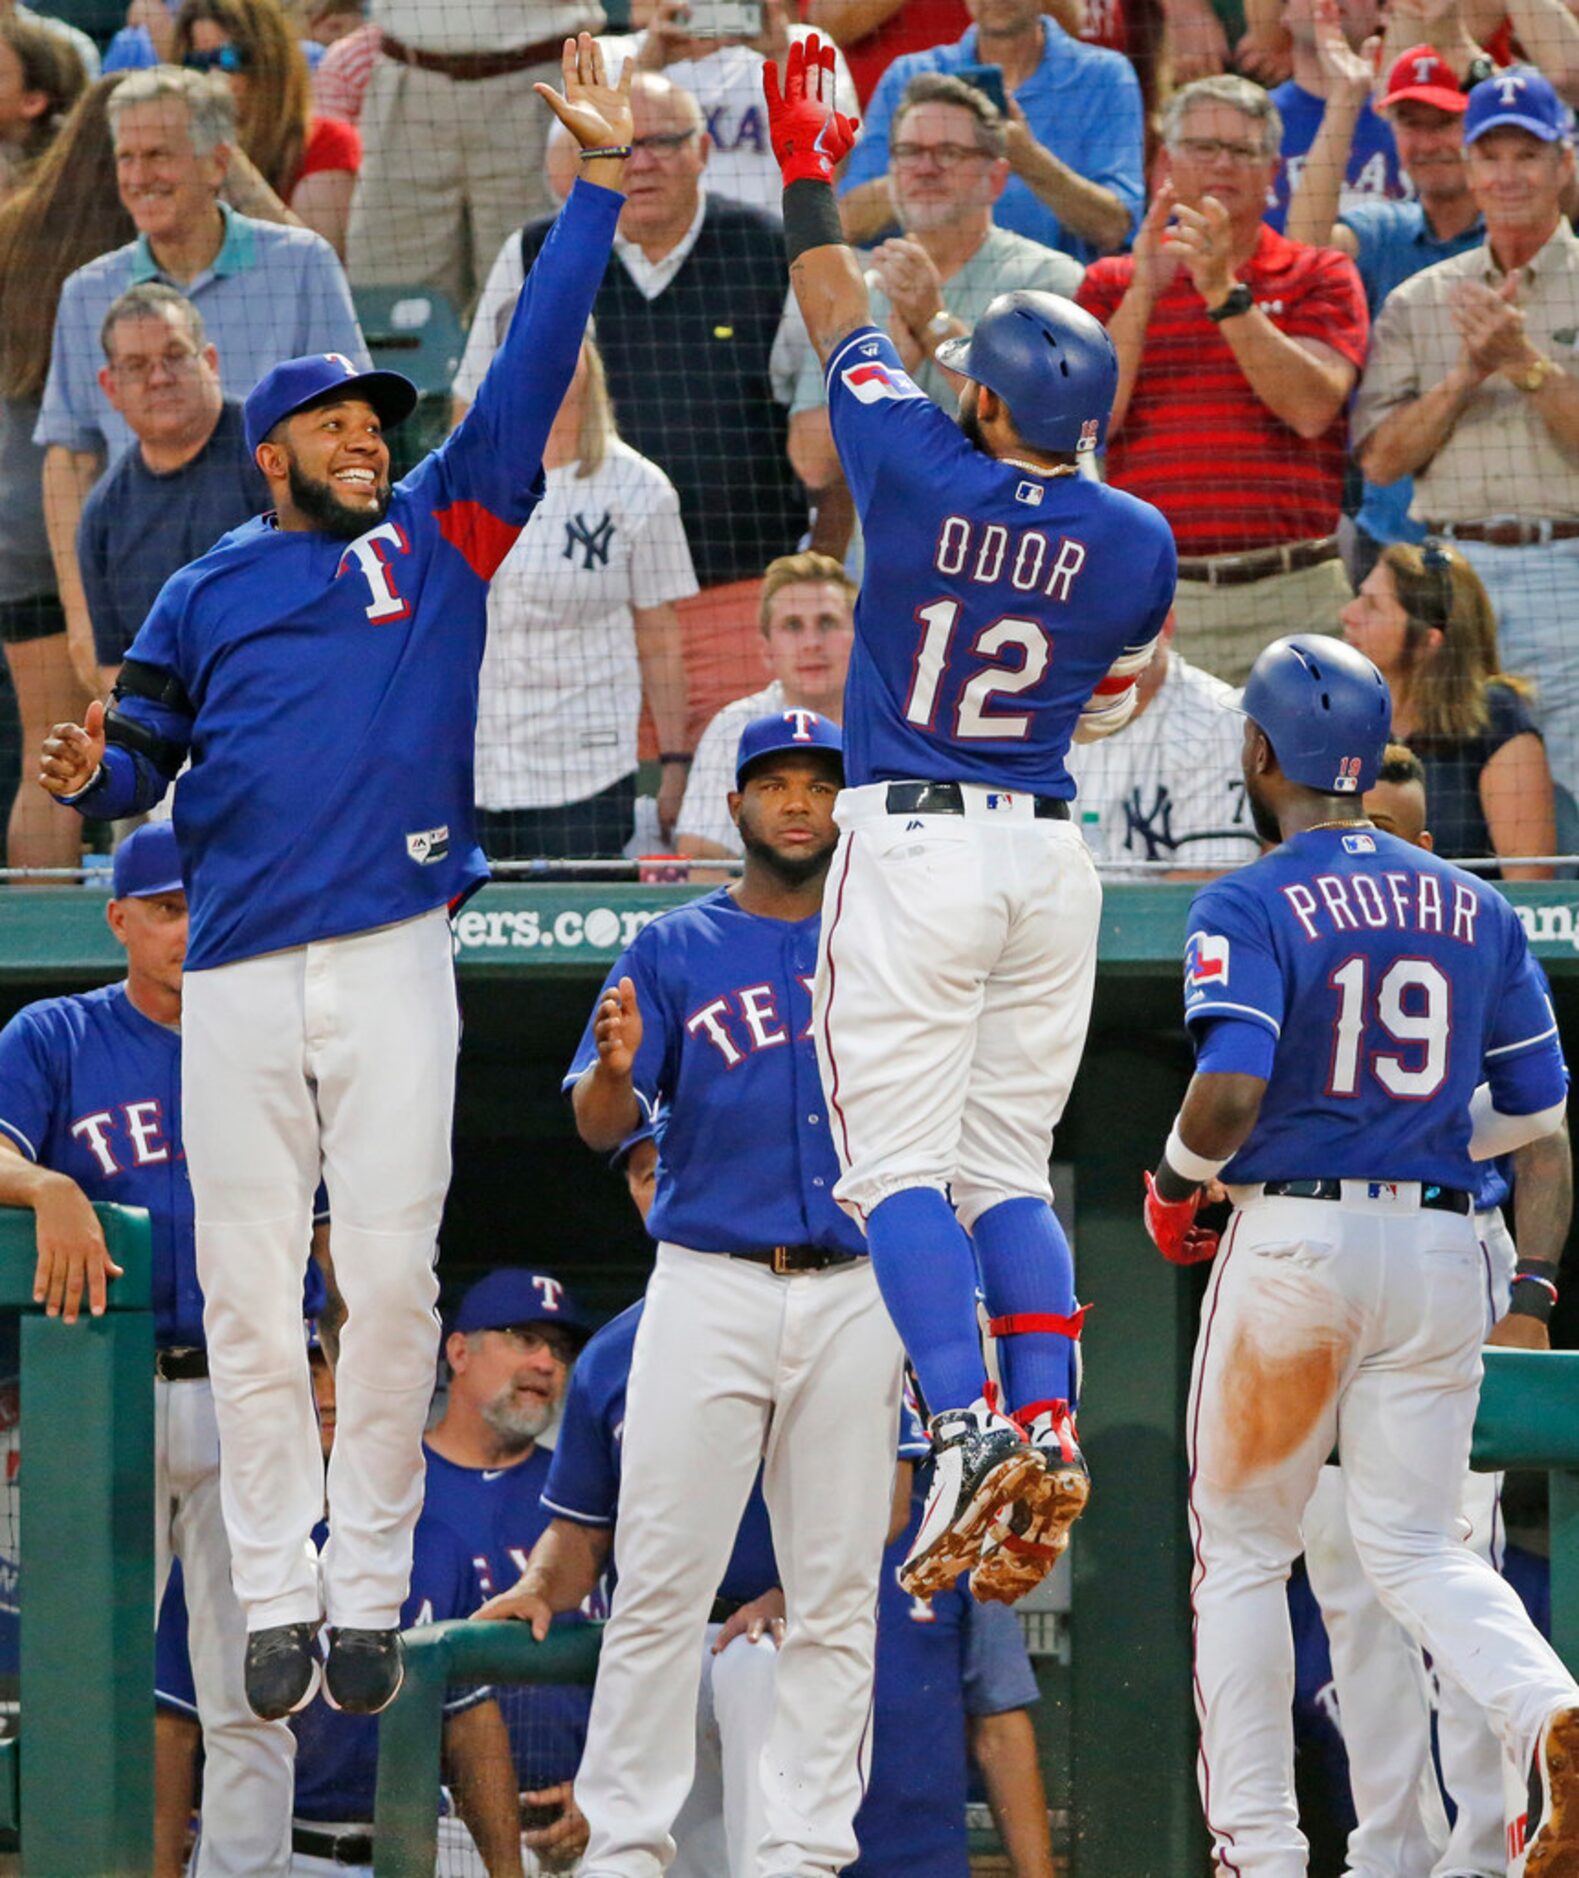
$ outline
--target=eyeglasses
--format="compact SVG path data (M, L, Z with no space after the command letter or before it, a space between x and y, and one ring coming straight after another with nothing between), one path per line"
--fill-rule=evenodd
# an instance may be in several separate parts
M497 1327L497 1334L507 1340L516 1349L525 1354L533 1354L545 1348L553 1359L561 1363L568 1363L574 1353L574 1342L560 1327L532 1323Z
M199 355L195 350L172 347L152 358L135 355L111 361L108 366L111 375L119 381L140 384L146 382L158 366L162 366L171 376L180 376L195 368Z
M680 150L696 133L694 127L681 132L656 134L632 139L630 146L631 155L644 151L660 161L675 156Z
M892 164L911 168L930 158L942 170L950 170L969 160L991 160L990 153L974 145L969 146L953 143L930 145L901 142L891 146L890 156Z
M1262 146L1201 137L1179 137L1170 147L1205 165L1223 156L1238 165L1252 165L1268 161L1267 154Z
M201 72L221 71L228 74L242 72L248 69L251 63L250 55L236 45L228 43L220 47L203 51L194 49L188 52L181 61L185 69Z

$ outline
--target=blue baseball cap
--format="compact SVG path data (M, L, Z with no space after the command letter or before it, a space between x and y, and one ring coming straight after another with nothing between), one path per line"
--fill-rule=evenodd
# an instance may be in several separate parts
M1571 127L1570 113L1550 82L1531 66L1514 66L1478 83L1470 92L1465 117L1464 141L1468 146L1488 131L1505 126L1519 128L1544 141L1555 141L1569 136Z
M773 754L820 749L831 751L838 757L842 776L842 730L836 722L814 711L796 708L758 718L747 724L741 734L736 762L736 787L742 789L749 768L760 759Z
M113 858L113 897L117 899L152 896L184 891L174 827L170 821L146 823L132 832L116 849Z
M578 1349L591 1336L591 1328L563 1281L549 1275L516 1267L496 1269L465 1292L451 1327L462 1334L536 1324L555 1324L568 1331Z
M332 398L357 397L371 404L385 428L394 428L413 412L420 396L413 382L400 373L384 370L361 371L349 357L336 352L295 357L273 367L255 386L244 403L245 442L250 456L281 420L313 404Z

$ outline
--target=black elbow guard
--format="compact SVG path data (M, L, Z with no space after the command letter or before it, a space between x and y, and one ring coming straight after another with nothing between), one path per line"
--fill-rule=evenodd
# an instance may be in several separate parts
M176 740L165 737L116 708L113 701L105 713L104 728L106 743L118 746L145 757L168 779L173 780L179 771L186 755L186 747ZM120 695L118 685L113 695Z

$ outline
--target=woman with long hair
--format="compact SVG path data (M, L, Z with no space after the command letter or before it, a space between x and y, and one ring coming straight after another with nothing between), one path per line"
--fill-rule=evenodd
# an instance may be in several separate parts
M120 79L99 80L82 94L20 192L0 208L0 586L0 635L21 718L24 774L8 824L7 858L11 866L71 867L81 858L81 819L61 813L34 781L31 767L51 724L77 720L89 697L87 674L95 670L91 642L79 649L75 668L43 520L42 451L31 442L50 361L55 316L63 282L75 269L134 238L136 231L119 198L105 102Z
M1373 660L1387 679L1393 696L1393 736L1418 754L1425 769L1429 822L1436 850L1450 859L1552 854L1556 840L1553 784L1543 742L1531 706L1531 686L1500 672L1495 613L1481 580L1462 554L1448 544L1428 540L1423 546L1395 544L1386 549L1341 618L1346 639ZM1509 879L1549 879L1549 867L1506 866L1499 873Z
M312 114L308 66L298 40L277 0L184 0L176 20L173 62L195 69L219 72L228 79L237 105L240 147L296 218L325 237L342 256L351 199L361 159L360 134L352 124Z
M73 42L36 20L19 16L14 12L0 12L0 204L9 198L30 179L31 172L61 128L66 113L87 86L87 73Z

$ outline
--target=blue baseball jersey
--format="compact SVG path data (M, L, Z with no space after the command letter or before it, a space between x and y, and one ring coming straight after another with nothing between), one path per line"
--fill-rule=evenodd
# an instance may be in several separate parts
M631 1076L647 1119L666 1108L649 1229L654 1238L702 1251L758 1250L781 1244L814 1244L839 1253L864 1254L866 1239L832 1198L840 1170L828 1123L811 1029L811 1001L821 914L794 923L748 913L725 887L648 923L613 968L604 990L632 978L643 1021L643 1036ZM596 1060L595 1006L563 1085L567 1091Z
M1289 206L1325 114L1326 101L1290 80L1271 92L1283 124L1281 148L1263 220L1283 234ZM1340 213L1356 202L1404 198L1413 192L1400 166L1391 126L1366 103L1356 120L1340 198Z
M871 1772L854 1826L861 1852L845 1878L967 1878L969 1867L965 1812L968 1774L967 1719L1030 1706L1040 1698L1015 1611L1002 1605L978 1604L963 1589L938 1593L929 1604L909 1596L899 1588L898 1573L914 1537L924 1504L925 1486L918 1480L907 1530L886 1551L879 1596Z
M438 1522L458 1537L470 1557L480 1596L463 1615L468 1615L485 1599L509 1589L519 1580L533 1547L550 1521L541 1499L552 1459L550 1450L536 1445L522 1461L497 1469L478 1469L456 1464L425 1445L426 1475L424 1518ZM533 1790L573 1778L581 1759L592 1693L589 1686L547 1684L531 1686L503 1705L522 1789ZM557 1624L585 1623L586 1613L571 1612L555 1618Z
M181 1046L179 1032L138 1012L122 982L85 993L44 1000L24 1007L0 1032L0 1128L30 1161L73 1178L91 1201L145 1208L149 1215L153 1257L152 1293L158 1343L203 1348L202 1299L196 1268L193 1200L181 1136Z
M189 971L398 921L464 897L487 877L473 821L473 755L488 584L544 493L541 450L573 370L623 198L583 181L577 183L525 286L510 327L464 423L395 488L385 520L348 543L321 532L281 532L270 515L248 522L168 580L127 654L166 680L161 697L123 696L118 709L161 743L158 764L141 751L111 744L98 780L73 805L104 820L153 806L189 753L192 767L176 789L174 819L190 904Z
M614 1527L618 1509L626 1396L632 1353L644 1307L640 1300L602 1327L579 1354L565 1400L561 1424L542 1499L546 1512L589 1526ZM779 1574L759 1467L729 1560L717 1588L719 1597L747 1603L779 1584ZM924 1460L931 1448L908 1401L902 1412L899 1451L903 1459Z
M1547 986L1513 909L1495 888L1380 830L1319 829L1299 834L1250 866L1203 888L1192 905L1185 965L1185 1010L1202 1069L1242 1070L1269 1079L1252 1135L1223 1171L1225 1182L1332 1177L1425 1182L1474 1191L1483 1168L1469 1157L1469 1099L1484 1080L1504 1114L1534 1113L1564 1098L1566 1073Z
M864 530L868 571L857 602L843 717L845 774L850 785L909 778L968 781L1072 800L1076 790L1063 762L1081 709L1119 656L1144 647L1159 633L1173 599L1177 561L1172 533L1159 511L1133 496L1081 476L1048 474L986 456L908 375L888 335L870 326L850 335L830 356L825 377L831 429Z

